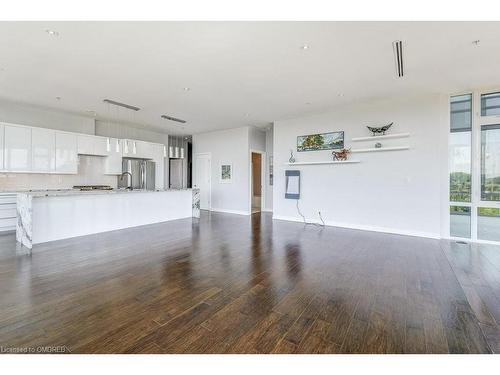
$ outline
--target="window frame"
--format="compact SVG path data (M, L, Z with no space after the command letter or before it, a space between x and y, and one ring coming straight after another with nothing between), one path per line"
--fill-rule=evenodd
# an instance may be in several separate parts
M481 127L484 125L493 125L500 124L500 115L481 116L481 95L491 93L500 92L500 88L494 88L492 89L484 89L453 93L449 97L448 109L449 111L448 132L448 150L451 144L451 108L451 97L472 94L472 112L471 135L471 202L459 202L451 201L449 188L450 184L449 176L450 176L449 159L448 162L448 214L450 211L450 206L457 206L470 207L471 213L471 238L452 237L450 233L450 225L448 225L448 235L450 239L473 242L492 244L500 244L500 241L483 240L478 238L478 216L479 208L500 208L500 201L485 201L481 200Z

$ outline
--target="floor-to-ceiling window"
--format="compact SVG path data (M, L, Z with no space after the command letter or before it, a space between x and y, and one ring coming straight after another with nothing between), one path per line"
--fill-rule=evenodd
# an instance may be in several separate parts
M484 93L469 93L461 95L452 96L450 100L449 174L450 192L450 236L467 239L487 241L500 241L500 92L488 92Z
M450 235L456 237L471 238L471 190L472 186L471 155L472 133L472 94L466 94L451 97L450 104L450 133L449 154L450 210Z

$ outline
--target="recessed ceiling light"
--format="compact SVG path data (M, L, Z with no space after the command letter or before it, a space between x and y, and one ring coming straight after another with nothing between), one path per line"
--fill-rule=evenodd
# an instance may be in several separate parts
M246 117L250 117L250 113L246 113L245 116Z
M192 90L188 87L184 87L183 90L185 91L189 91Z
M300 49L305 50L309 49L309 45L305 44L306 45L302 45L300 48Z
M61 100L61 97L60 96L56 96L55 99L57 100Z
M57 31L48 29L45 31L50 35L55 36L59 36L59 33Z
M474 40L472 43L473 45L478 46L480 44L480 40Z
M311 105L311 103L310 102L306 102L305 105Z
M340 97L344 97L344 94L343 93L339 93L338 96Z

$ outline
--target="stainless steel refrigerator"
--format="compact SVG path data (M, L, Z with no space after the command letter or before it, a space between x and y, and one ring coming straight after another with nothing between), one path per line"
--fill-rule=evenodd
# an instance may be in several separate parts
M155 190L155 162L150 160L129 158L123 158L122 163L122 172L128 172L129 174L122 175L122 178L119 178L118 183L118 187L125 188L130 186L134 189L151 190Z

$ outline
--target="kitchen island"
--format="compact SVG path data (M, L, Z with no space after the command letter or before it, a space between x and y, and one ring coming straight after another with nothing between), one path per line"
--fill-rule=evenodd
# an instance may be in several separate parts
M17 194L17 214L16 239L26 248L31 249L34 244L138 226L191 217L199 217L199 189L185 189L183 190L146 191L145 190L79 191L23 192Z

